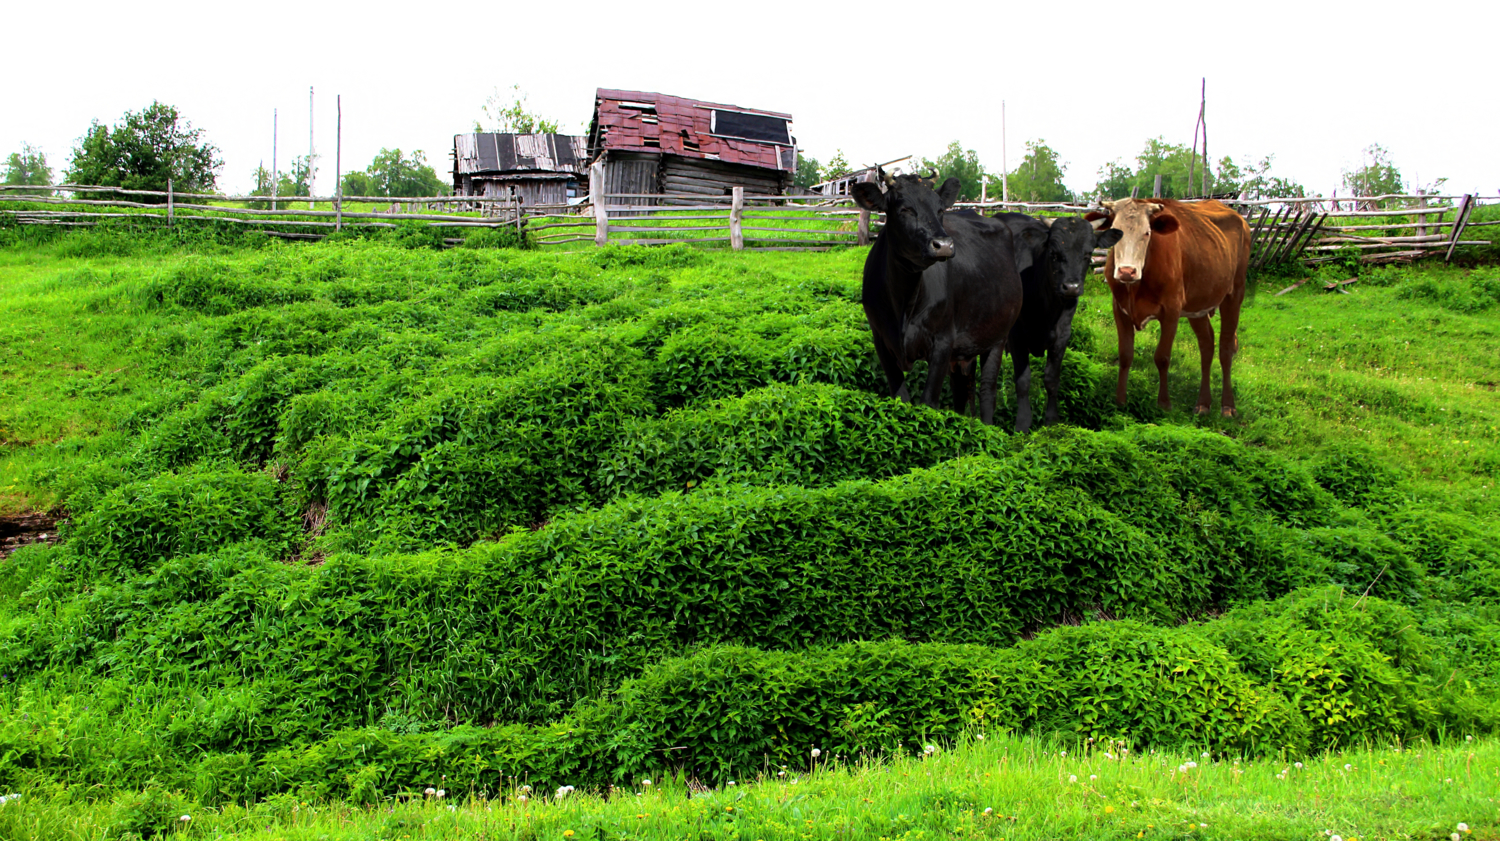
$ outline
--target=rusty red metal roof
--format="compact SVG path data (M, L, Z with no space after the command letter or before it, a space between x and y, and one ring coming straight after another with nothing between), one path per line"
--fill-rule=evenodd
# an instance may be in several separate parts
M691 99L652 92L630 91L600 88L596 92L596 104L589 134L588 155L594 159L603 151L656 152L789 171L795 167L795 140L791 134L791 114ZM734 133L757 135L755 139L727 136ZM715 119L722 117L727 127L718 126ZM780 124L785 128L785 140L780 139Z

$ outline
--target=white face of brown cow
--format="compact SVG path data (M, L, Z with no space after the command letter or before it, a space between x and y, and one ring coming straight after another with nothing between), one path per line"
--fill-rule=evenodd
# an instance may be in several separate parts
M1150 241L1153 235L1170 234L1178 228L1177 220L1158 203L1133 199L1124 199L1105 205L1111 215L1097 219L1096 225L1109 224L1110 228L1121 231L1121 240L1113 247L1114 261L1114 280L1127 284L1139 282L1145 271Z

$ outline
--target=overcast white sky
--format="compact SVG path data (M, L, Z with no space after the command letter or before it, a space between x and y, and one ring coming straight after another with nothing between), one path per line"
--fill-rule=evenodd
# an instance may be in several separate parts
M1001 169L1001 99L1006 100L1009 165L1017 165L1027 139L1044 138L1068 164L1066 182L1075 189L1090 189L1105 162L1133 158L1149 136L1190 143L1202 76L1208 79L1209 153L1242 162L1274 153L1273 171L1327 194L1371 143L1380 143L1409 180L1448 177L1448 192L1500 193L1493 75L1500 6L1482 1L1462 7L1382 2L1093 2L865 3L783 2L361 3L47 2L16 0L6 11L9 78L0 109L0 156L37 144L61 176L74 144L94 118L109 124L157 99L174 105L223 152L222 190L246 190L259 161L271 162L272 108L280 111L280 161L307 152L309 86L315 87L320 194L333 188L334 95L343 95L343 169L364 168L381 146L422 151L446 179L453 134L469 130L489 92L519 83L533 110L582 132L596 87L647 90L792 113L801 149L824 162L841 148L852 163L872 163L911 154L935 157L955 138L976 151L989 171Z

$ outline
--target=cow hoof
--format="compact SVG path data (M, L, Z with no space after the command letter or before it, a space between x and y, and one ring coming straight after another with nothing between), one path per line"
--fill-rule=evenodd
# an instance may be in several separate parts
M1236 416L1236 410L1232 407L1226 407L1222 409L1222 416L1228 418Z
M1195 414L1200 415L1206 414L1210 411L1211 407L1206 404L1200 404L1195 407Z

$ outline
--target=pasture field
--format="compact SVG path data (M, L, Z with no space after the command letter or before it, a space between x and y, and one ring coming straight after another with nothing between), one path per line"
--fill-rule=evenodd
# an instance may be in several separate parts
M1154 327L1138 343L1127 406L1114 406L1114 334L1102 283L1085 294L1064 372L1063 427L1009 435L1015 396L1006 382L999 426L883 398L858 295L863 249L793 254L631 247L562 252L472 246L442 251L417 233L292 245L231 233L144 235L99 229L60 236L6 228L0 244L0 516L52 510L68 516L55 534L0 560L0 788L25 795L0 806L0 831L18 837L257 833L272 837L684 837L934 836L1035 837L1344 837L1446 838L1457 820L1492 838L1500 701L1500 370L1500 269L1417 266L1364 271L1347 296L1265 278L1246 307L1236 371L1240 417L1195 416L1197 348L1178 334L1170 413L1155 408ZM633 825L634 798L488 807L527 786L601 793L677 774L645 796L657 817ZM1089 740L1126 740L1140 761L1098 765L1101 782L1070 788L1058 750L1089 753ZM829 756L883 758L808 773L812 747ZM724 822L714 810L743 795L747 823ZM457 810L422 802L425 787L445 788ZM1300 760L1312 787L1275 773Z

